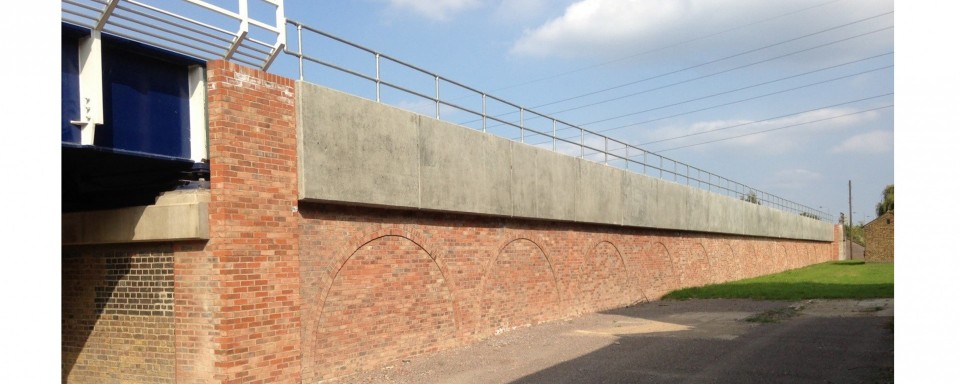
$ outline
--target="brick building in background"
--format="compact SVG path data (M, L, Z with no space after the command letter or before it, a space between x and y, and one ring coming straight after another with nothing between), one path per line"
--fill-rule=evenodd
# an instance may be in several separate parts
M894 262L894 211L891 210L864 225L865 249L864 260L868 262Z

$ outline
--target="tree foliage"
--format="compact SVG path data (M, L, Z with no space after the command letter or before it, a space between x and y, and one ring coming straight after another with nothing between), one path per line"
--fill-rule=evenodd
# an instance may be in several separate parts
M855 225L851 228L851 226L846 224L844 226L844 230L850 240L862 246L865 246L865 240L864 223L860 222L859 224Z
M746 195L742 195L740 199L747 202L759 205L761 204L759 199L757 196L756 192L752 191Z
M876 206L876 212L878 217L889 211L894 211L894 185L892 184L885 187L882 193L882 199Z

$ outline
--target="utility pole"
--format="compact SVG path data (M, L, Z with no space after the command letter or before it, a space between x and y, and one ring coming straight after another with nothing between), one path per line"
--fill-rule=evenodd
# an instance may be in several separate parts
M848 219L850 223L849 226L849 239L848 243L849 253L849 260L853 260L853 245L852 238L853 226L852 195L852 180L848 180L848 196L849 212Z

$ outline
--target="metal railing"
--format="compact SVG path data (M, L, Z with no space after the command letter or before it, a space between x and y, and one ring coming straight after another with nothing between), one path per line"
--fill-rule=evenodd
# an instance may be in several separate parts
M225 59L241 64L267 70L283 49L286 43L283 0L237 0L237 10L228 9L200 0L159 1L137 0L62 0L61 11L61 21L137 41L146 42L157 47L204 60ZM271 20L261 21L250 15L251 1L256 8L272 7Z
M383 94L386 88L429 101L432 105L428 114L421 108L420 113L430 115L437 119L464 125L446 117L443 112L445 108L454 116L466 114L476 118L467 122L480 123L472 128L489 133L494 128L501 129L500 134L509 139L662 179L821 220L832 222L832 216L824 212L739 183L702 169L677 161L513 103L419 67L288 18L286 23L296 30L296 45L292 39L283 53L296 57L300 80L305 80L305 64L316 64L374 83L372 100L383 102ZM367 54L372 62L368 73L308 54L304 49L304 32ZM386 79L381 71L386 63L397 66L428 79L431 84L420 84L420 89L400 84L394 79ZM442 89L453 87L479 98L479 106L471 107L456 101L465 99L465 96L446 97ZM513 110L494 114L488 110L492 102ZM529 122L541 118L541 127L532 127ZM520 115L518 120L506 120L503 115ZM557 132L573 130L574 134L564 137ZM514 131L513 135L502 133L504 127Z
M826 221L833 221L832 216L824 212L774 195L561 120L497 97L382 53L286 18L282 0L237 0L237 10L228 9L200 0L62 0L62 21L157 46L171 51L205 60L223 59L265 70L269 69L281 53L291 57L301 80L305 80L306 64L313 64L374 84L373 88L356 88L354 93L387 104L385 92L395 91L402 95L393 105L527 144L732 197ZM312 44L327 44L330 49L321 50L326 60L305 52L305 31ZM405 96L414 96L429 103L428 111L421 105L402 105ZM257 20L252 14L250 3L260 6L256 14L271 20ZM355 56L351 63L333 63L342 56ZM287 40L296 35L296 50ZM467 121L454 121L454 117L469 116ZM349 86L330 86L346 92ZM386 73L406 71L407 76ZM504 116L519 116L516 121ZM474 103L471 107L466 100L471 98ZM423 80L418 83L414 81L419 75ZM564 136L560 132L574 132Z

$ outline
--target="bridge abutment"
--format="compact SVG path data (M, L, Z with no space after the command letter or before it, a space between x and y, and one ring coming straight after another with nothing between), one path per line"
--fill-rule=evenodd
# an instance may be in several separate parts
M312 382L334 378L413 356L464 345L517 328L660 298L672 289L755 276L837 259L837 232L829 224L759 206L492 137L411 114L389 111L343 95L325 96L329 91L220 60L207 63L210 176L206 231L201 238L112 241L95 245L64 245L64 346L64 382ZM133 290L142 279L151 283L138 297ZM123 356L97 352L125 346ZM104 330L126 324L130 334Z

